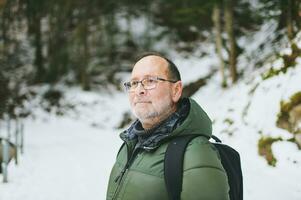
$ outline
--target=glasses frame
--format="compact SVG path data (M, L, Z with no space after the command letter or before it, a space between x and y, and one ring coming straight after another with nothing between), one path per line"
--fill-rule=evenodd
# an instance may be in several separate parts
M174 83L179 82L175 80L166 79L162 78L155 76L157 77L148 77L141 79L143 80L137 81L135 82L137 82L137 86L136 87L132 89L132 85L131 87L130 84L132 81L126 82L123 84L127 92L132 92L137 88L138 88L139 84L139 82L142 86L144 90L151 90L156 88L158 82L155 83L153 88L150 88L146 89L143 83L144 80L148 79L152 79L156 81L164 81Z

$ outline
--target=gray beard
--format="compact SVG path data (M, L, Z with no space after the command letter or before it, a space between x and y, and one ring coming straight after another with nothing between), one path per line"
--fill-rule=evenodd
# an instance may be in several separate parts
M170 102L169 104L165 105L161 110L161 112L154 111L152 112L141 114L135 112L135 111L133 112L135 116L142 124L147 121L149 120L156 119L157 117L158 121L157 120L156 124L159 123L170 115L172 111L172 107Z
M140 122L144 122L142 121L147 120L158 117L160 115L159 112L153 112L147 113L143 115L137 114L135 111L134 113L135 117L139 119Z

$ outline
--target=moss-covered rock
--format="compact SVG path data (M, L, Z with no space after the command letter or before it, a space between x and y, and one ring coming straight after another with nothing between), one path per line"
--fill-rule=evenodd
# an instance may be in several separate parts
M301 119L301 91L296 93L291 96L289 101L285 102L286 101L281 101L280 104L280 111L278 115L278 118L276 123L277 127L287 130L292 133L294 134L301 133L301 127L300 129Z
M301 149L301 133L297 133L299 134L295 134L294 139L295 139L295 143L297 143L299 149Z
M278 75L281 73L283 73L285 74L289 68L294 67L296 64L296 59L301 56L301 49L299 49L297 45L293 43L291 46L292 53L289 55L285 55L281 56L281 57L283 61L283 66L279 68L276 69L272 66L267 72L262 75L262 79L265 80Z
M258 144L258 151L259 155L264 156L264 157L267 161L269 165L274 166L276 166L277 159L274 156L272 150L272 145L273 143L278 141L282 141L282 139L283 138L279 137L276 138L263 136L259 139Z
M299 91L291 96L288 102L282 101L280 103L280 111L278 115L278 118L276 122L277 127L284 129L288 131L293 134L292 138L287 141L289 141L294 143L297 144L298 148L301 149L301 91Z

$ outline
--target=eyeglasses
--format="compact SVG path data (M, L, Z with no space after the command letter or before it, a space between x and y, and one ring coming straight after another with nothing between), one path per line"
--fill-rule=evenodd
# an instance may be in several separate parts
M156 88L158 81L165 81L173 83L174 83L178 82L174 80L169 80L157 77L149 77L145 78L140 81L134 80L127 82L124 83L124 88L125 86L126 91L131 92L133 92L138 86L140 82L141 84L145 90L150 90Z

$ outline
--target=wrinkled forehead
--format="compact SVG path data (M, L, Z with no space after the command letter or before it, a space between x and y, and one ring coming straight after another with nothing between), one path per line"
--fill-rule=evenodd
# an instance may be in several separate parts
M141 59L134 65L131 75L131 79L140 79L145 77L154 76L158 76L162 78L168 78L168 63L165 59L158 56L148 56Z

